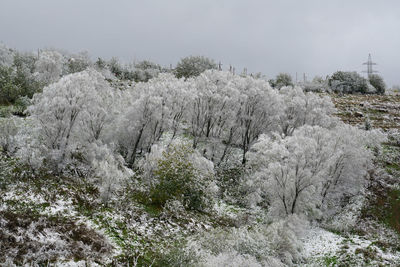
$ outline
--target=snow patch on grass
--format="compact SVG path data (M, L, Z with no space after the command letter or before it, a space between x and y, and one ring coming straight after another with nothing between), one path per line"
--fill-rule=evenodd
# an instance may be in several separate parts
M307 231L305 236L302 240L304 244L303 250L303 254L305 258L310 258L318 256L322 256L331 254L335 254L339 250L344 238L338 235L318 227L312 227Z
M335 264L340 262L349 266L363 266L368 263L372 266L383 264L386 266L398 266L393 264L400 263L400 252L391 250L387 250L378 246L374 241L355 234L344 234L343 236L326 230L319 227L311 227L306 233L303 239L303 251L302 253L307 263L315 263L336 266Z

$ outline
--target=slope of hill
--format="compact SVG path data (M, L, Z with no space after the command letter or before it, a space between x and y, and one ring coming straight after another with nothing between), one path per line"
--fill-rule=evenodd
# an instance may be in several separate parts
M236 248L254 249L258 247L242 234L249 229L256 229L259 224L269 224L264 210L252 210L224 203L216 203L212 213L202 213L173 207L163 209L140 201L140 186L135 179L128 181L123 189L106 205L100 202L98 189L90 183L70 177L64 177L45 171L33 173L14 159L1 155L0 162L0 262L6 266L196 266L200 264L193 260L199 254L188 255L194 251L185 251L188 240L206 233L218 233L228 239L237 234L237 244L231 244ZM298 266L397 266L400 261L400 189L399 185L400 173L400 141L398 129L400 128L400 98L392 96L371 96L351 95L347 96L331 96L338 110L336 115L346 122L360 127L383 128L389 136L389 140L377 154L376 167L374 172L370 174L371 179L366 193L368 201L352 204L343 212L343 216L355 216L356 226L350 231L341 231L315 224L305 227L305 233L301 240L303 248ZM206 266L214 266L220 256L213 255L214 259L207 261ZM244 257L236 264L250 262L249 258Z

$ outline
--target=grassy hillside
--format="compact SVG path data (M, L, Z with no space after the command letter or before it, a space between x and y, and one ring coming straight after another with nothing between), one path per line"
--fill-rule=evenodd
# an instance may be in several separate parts
M378 182L373 182L370 189L375 194L375 198L371 198L371 210L366 210L365 215L373 216L384 222L392 227L400 233L400 191L397 189L391 189L386 185L396 186L400 181L400 141L390 134L400 128L400 95L342 95L344 96L333 95L332 99L338 111L337 116L347 123L364 127L379 128L389 133L389 141L383 147L382 156L378 158L378 162L376 164L384 169L386 173L380 174L386 183Z
M384 130L395 129L400 129L400 95L341 95L343 96L335 95L331 95L332 99L338 110L337 116L347 123L354 125L365 125L366 121L370 121L372 127L376 128L380 128Z
M187 238L196 236L203 233L218 233L222 235L245 225L246 229L256 228L259 223L266 223L264 210L249 210L239 206L222 203L216 203L215 209L210 213L191 211L175 207L161 209L144 201L140 183L135 177L128 181L122 191L106 205L99 201L99 192L92 184L73 177L61 177L44 169L34 174L11 158L0 156L0 250L0 261L13 267L12 262L18 266L33 264L37 266L125 266L196 266L192 259L182 252L182 248L186 246ZM315 265L327 266L395 266L400 252L400 190L399 186L400 172L400 142L393 131L400 128L400 96L333 95L332 99L338 109L337 116L347 123L361 127L381 128L389 134L389 140L378 154L375 171L370 174L371 179L367 194L367 201L363 206L355 228L350 232L341 232L336 230L317 228L306 235L304 242L308 244L303 251L305 259L299 266Z

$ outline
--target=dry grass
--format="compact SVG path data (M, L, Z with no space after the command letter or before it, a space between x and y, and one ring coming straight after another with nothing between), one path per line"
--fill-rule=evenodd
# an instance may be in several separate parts
M393 129L400 129L400 95L331 95L333 102L338 110L337 115L340 118L346 123L353 125L363 125L367 119L369 119L372 127L376 128L380 128L384 130Z

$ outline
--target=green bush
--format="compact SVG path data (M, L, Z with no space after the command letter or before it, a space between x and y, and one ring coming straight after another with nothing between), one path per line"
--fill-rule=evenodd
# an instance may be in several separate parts
M366 94L368 91L368 84L366 79L361 76L356 72L336 71L330 78L328 82L330 87L333 92L340 93L350 94L357 93Z
M0 66L0 104L6 105L13 104L17 101L18 98L26 96L26 97L31 98L33 94L40 91L41 87L40 83L35 80L27 73L17 67L16 69L12 68L13 67Z
M186 78L198 76L205 71L209 69L217 69L217 66L215 62L211 59L207 58L203 56L190 56L188 57L182 58L180 62L177 65L175 69L175 74L177 78L182 78L182 77Z
M151 187L150 192L151 203L160 206L164 206L167 201L175 199L181 201L186 208L194 210L203 210L207 205L207 181L206 179L195 166L195 165L191 159L195 151L189 146L185 144L180 144L178 145L170 146L168 150L162 152L162 157L158 160L157 167L153 172L156 183Z
M285 86L292 86L294 85L292 79L291 75L287 73L281 73L277 75L275 80L271 79L272 80L269 80L270 85L274 88L280 89L281 88Z
M26 96L21 96L17 99L16 100L14 106L15 109L13 113L15 114L13 115L25 116L25 112L27 108L31 103L31 99Z
M381 95L385 94L386 86L386 85L382 77L376 74L372 74L371 76L370 74L369 80L370 84L376 89L377 94L381 94Z

